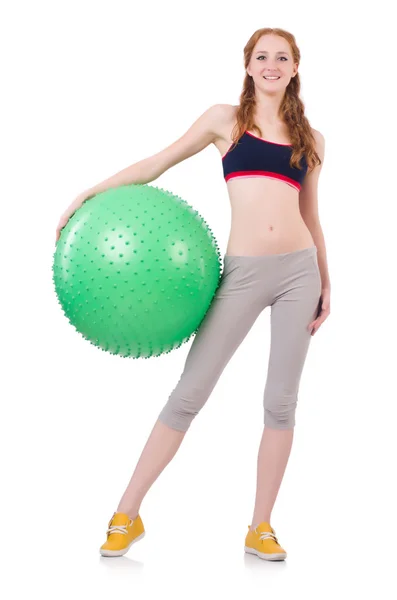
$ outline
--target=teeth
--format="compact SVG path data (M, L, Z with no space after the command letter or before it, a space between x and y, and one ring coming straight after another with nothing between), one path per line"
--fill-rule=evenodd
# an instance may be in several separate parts
M281 77L276 77L268 76L270 77L264 76L265 79L274 80L278 79Z

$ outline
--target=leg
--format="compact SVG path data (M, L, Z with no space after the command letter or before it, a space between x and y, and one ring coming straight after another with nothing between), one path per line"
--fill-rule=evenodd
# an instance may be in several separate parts
M311 337L306 327L315 317L321 292L321 280L316 262L309 254L305 262L306 266L296 284L276 299L271 308L271 345L266 386L264 396L265 426L263 432L258 455L257 472L257 486L252 528L263 521L270 522L270 517L285 471L292 445L295 422L295 414L300 380Z
M132 477L119 504L118 512L124 512L134 518L138 513L142 500L152 485L176 453L194 417L205 403L226 365L250 329L263 308L257 296L258 287L253 285L246 270L240 269L234 261L225 261L225 267L219 287L211 304L194 338L186 360L184 370L178 383L161 412L141 455Z
M185 435L185 432L181 432L170 428L157 420L145 445L142 452L129 483L118 505L117 512L122 512L127 514L134 519L138 515L142 501L151 486L174 456L180 446Z
M227 264L231 267L226 269L226 274L193 342L186 360L184 370L177 385L160 413L159 418L163 423L175 429L186 432L194 418L204 406L224 369L263 309L262 294L255 275L251 274L249 261L242 263L238 261L238 257L230 257L237 259Z
M260 523L264 521L270 523L271 515L286 467L290 453L292 445L294 429L289 429L282 430L274 429L264 426L258 454L257 467L257 482L255 504L251 527L252 531Z

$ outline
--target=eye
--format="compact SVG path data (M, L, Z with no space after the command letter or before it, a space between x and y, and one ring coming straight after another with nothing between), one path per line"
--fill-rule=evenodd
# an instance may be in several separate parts
M258 60L261 58L267 58L263 55L259 55L261 56L257 57L257 61ZM283 56L278 58L280 59L284 59L285 61L289 60L285 57Z

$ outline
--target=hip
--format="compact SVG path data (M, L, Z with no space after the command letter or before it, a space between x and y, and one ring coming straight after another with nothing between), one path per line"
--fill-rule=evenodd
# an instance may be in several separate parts
M302 298L315 299L321 295L321 279L317 256L317 247L313 245L302 249L289 252L258 255L224 255L224 267L218 292L218 296L246 300L265 297L272 299L270 304L277 298L287 294L290 300L298 300Z

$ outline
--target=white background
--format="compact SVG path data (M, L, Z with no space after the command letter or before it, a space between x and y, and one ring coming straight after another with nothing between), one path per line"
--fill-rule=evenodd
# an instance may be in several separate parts
M391 559L396 558L395 429L396 416L395 363L395 267L396 143L395 108L396 52L387 2L377 2L373 9L359 2L215 2L14 2L2 10L2 147L1 298L2 307L1 564L4 597L78 598L161 597L265 597L348 598L353 592L390 598L397 592ZM254 506L257 454L263 426L263 398L270 339L270 309L265 309L229 363L202 412L198 415L175 457L149 491L140 508L147 536L120 559L105 559L98 555L107 527L157 417L179 377L192 340L169 354L147 360L123 359L98 350L82 338L68 323L54 295L51 270L58 218L78 194L133 163L155 153L179 138L208 106L218 103L238 104L244 73L242 49L254 31L267 25L291 30L301 51L302 97L310 124L325 135L326 153L319 184L319 213L325 237L331 283L331 316L313 337L302 376L292 451L272 516L272 524L288 556L286 562L271 563L243 553L244 539ZM212 145L150 183L171 190L195 207L213 230L223 255L228 240L231 213L219 153Z

